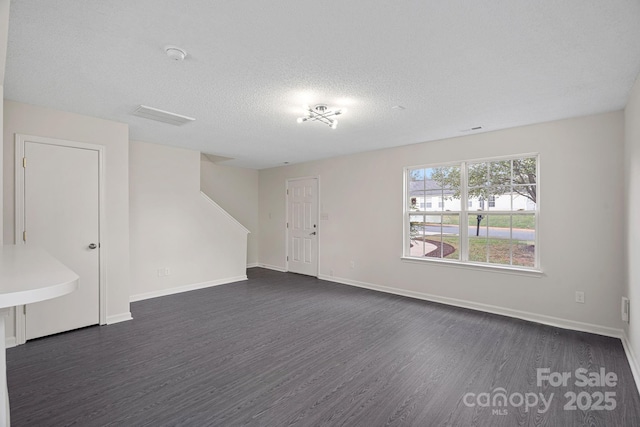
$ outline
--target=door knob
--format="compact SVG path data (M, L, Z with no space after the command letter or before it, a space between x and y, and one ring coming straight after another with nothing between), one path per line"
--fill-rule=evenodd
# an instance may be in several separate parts
M94 243L89 244L89 249L96 249L97 247L98 246Z
M316 234L315 230L314 232L310 233L310 235L316 235Z

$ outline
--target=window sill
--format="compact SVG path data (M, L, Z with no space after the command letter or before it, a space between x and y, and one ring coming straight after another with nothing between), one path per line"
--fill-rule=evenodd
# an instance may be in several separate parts
M540 270L521 268L516 268L509 266L503 266L483 264L467 262L451 261L436 259L432 259L413 257L402 256L401 259L403 262L416 263L425 263L440 266L485 271L489 271L498 273L518 275L532 277L542 277L546 275Z

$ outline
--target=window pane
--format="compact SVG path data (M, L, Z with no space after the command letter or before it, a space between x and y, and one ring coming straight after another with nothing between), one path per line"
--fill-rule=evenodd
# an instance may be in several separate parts
M469 195L468 198L469 207L469 211L481 210L480 205L480 201L478 197L476 196Z
M418 169L410 169L408 173L408 180L411 182L420 183L422 184L415 184L417 190L424 190L424 185L425 173L424 169L420 168Z
M489 182L489 178L488 173L489 163L482 162L480 163L469 163L467 170L467 177L468 187L471 188L486 187Z
M486 187L479 187L475 188L468 188L468 197L475 202L473 204L476 208L476 210L480 211L484 210L488 210L489 206L488 207L489 193Z
M461 194L460 167L456 166L450 166L448 167L443 167L429 168L425 169L425 174L426 178L425 182L427 191L433 191L434 196L437 192L439 199L433 202L433 209L453 211L460 211L461 207L460 194Z
M437 214L435 215L425 215L424 217L420 217L419 222L416 226L415 232L411 240L412 245L410 249L410 255L417 257L432 256L437 255L440 245L441 225L442 217Z
M441 238L442 246L441 250L442 258L448 259L459 260L460 256L459 247L460 249L460 230L459 225L460 219L460 215L444 215L442 222L442 233Z
M429 190L425 192L426 201L425 206L425 211L443 211L443 195L442 190Z
M513 265L529 267L535 267L535 214L525 214L523 215L513 215L513 230L512 251Z
M513 210L518 211L527 210L532 211L536 210L536 186L513 186Z
M536 158L535 157L531 158L527 158L517 159L513 160L513 185L534 185L537 183L536 170Z
M426 168L425 171L425 189L430 190L442 190L446 185L446 173L445 168Z
M487 241L488 251L488 262L498 264L511 265L511 215L487 215L487 225L488 237Z
M408 210L413 211L424 210L420 207L425 205L425 195L424 191L411 191L409 196L408 205L409 203Z
M476 262L487 262L487 221L485 215L469 215L468 244L468 249L469 253L468 255L469 261Z
M430 215L426 217L425 238L425 256L433 258L442 258L441 254L442 226L442 216L438 215Z
M408 196L407 204L408 202L407 210L420 210L419 206L420 202L424 202L424 191L425 187L424 174L424 169L412 169L408 171L407 179L408 179Z
M447 167L437 167L425 169L426 189L452 189L459 188L460 184L460 166L449 166Z
M461 199L453 194L451 193L447 194L446 191L443 198L443 205L442 209L445 211L462 211Z
M418 239L418 244L415 249L412 248L412 256L424 256L434 258L459 259L459 249L460 245L459 228L459 215L439 215L426 215L423 229L423 233Z
M490 210L511 211L511 192L510 188L505 190L505 187L488 187L487 190L487 201L485 204L485 210Z
M494 161L489 164L489 172L488 185L495 188L495 193L498 194L510 193L511 183L511 160L505 160L503 161Z
M424 243L423 241L425 229L424 221L424 216L420 215L409 215L409 227L410 241L409 256L424 256Z

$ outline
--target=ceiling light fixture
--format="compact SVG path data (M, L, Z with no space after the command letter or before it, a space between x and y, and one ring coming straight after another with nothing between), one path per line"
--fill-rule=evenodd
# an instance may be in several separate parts
M181 61L185 59L187 55L186 51L178 47L169 45L165 47L165 52L169 58L170 58L176 61Z
M302 123L306 121L318 121L327 125L333 129L336 129L338 122L334 117L344 113L344 110L338 109L334 111L328 109L327 105L323 104L318 104L313 108L305 106L307 113L304 117L299 117L297 120L298 123Z

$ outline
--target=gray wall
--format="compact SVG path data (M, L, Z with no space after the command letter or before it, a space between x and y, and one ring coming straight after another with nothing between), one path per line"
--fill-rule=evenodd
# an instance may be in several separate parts
M627 335L634 359L631 363L637 380L640 380L640 366L638 358L640 354L640 78L635 83L625 111L625 168L626 212L625 222L626 250L626 269L627 287L626 291L630 300L630 323L627 330Z
M128 193L129 189L128 146L128 126L121 123L5 100L4 105L4 165L3 169L4 185L4 204L3 219L5 244L14 243L14 155L14 137L15 133L98 144L105 147L106 196L107 272L107 320L127 317L129 312L129 230ZM14 336L11 330L8 336Z
M201 179L200 184L201 190L211 198L249 230L247 249L247 264L254 267L258 262L258 244L259 240L258 217L258 171L256 170L221 165L205 159L201 161Z
M574 328L617 335L621 332L620 301L624 286L623 207L623 112L614 112L383 150L260 171L260 264L278 268L285 268L285 179L319 175L321 212L328 215L328 220L320 220L320 275L325 278L370 287L385 287L398 292ZM522 153L540 153L540 193L539 244L543 277L532 277L452 266L402 261L403 243L403 168L407 166L509 155ZM586 292L586 304L573 302L576 289Z
M246 277L247 234L241 227L203 198L200 192L200 152L135 141L130 142L130 210L131 232L131 283L130 294L134 300L172 293L186 286L202 285L240 280ZM157 271L162 268L169 268L170 275L159 277Z

